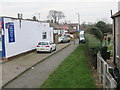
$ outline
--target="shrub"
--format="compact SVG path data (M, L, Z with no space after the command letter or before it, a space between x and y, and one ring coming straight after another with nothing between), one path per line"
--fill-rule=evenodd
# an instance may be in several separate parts
M106 24L106 23L102 21L98 21L95 26L98 28L100 29L98 30L100 30L104 33L112 33L112 25L110 24Z
M88 28L87 33L89 33L95 35L95 37L99 39L101 42L103 39L103 34L97 27L93 26L92 26Z
M95 68L97 67L97 54L99 50L100 52L101 47L101 43L99 39L98 39L94 36L91 34L86 33L85 35L86 41L85 45L86 43L86 50L88 53L90 57L90 59L92 63Z

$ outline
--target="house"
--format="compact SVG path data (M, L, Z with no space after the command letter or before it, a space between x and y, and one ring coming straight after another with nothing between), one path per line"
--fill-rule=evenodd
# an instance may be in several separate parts
M3 59L4 57L5 59L24 53L35 49L37 44L38 44L39 41L52 41L53 43L53 28L50 27L49 23L44 23L37 21L32 20L24 19L21 18L21 19L10 17L0 17L1 26L0 28L2 31L2 41L1 39L2 45L2 53L0 53Z
M120 9L118 12L113 15L112 14L113 24L113 30L114 44L114 64L118 66L120 69Z
M69 29L68 25L61 25L60 27L64 30L64 34L67 33L68 33Z
M50 27L52 27L54 32L53 34L54 42L54 43L58 43L58 37L64 35L65 33L65 29L63 28L59 25L55 23L49 22L50 23Z
M74 34L75 33L79 30L79 24L77 23L70 23L69 25L68 23L69 32L70 34Z

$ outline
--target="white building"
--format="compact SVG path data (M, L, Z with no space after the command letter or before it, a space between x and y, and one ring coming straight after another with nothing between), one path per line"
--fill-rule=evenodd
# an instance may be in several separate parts
M23 53L35 49L35 48L39 41L52 41L53 43L53 28L49 27L49 24L47 23L42 23L37 21L22 19L13 18L9 17L1 17L0 20L1 23L2 21L2 57L7 58Z

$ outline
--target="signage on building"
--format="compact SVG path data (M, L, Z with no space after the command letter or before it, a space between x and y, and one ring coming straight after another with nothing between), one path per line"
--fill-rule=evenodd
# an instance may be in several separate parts
M15 38L14 27L14 23L13 22L9 22L8 25L9 26L8 29L8 33L9 43L15 42Z

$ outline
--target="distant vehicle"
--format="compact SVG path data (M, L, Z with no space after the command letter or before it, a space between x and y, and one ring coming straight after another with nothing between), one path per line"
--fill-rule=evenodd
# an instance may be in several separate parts
M41 41L41 43L40 41L36 47L36 51L39 52L50 52L51 54L51 52L56 50L56 44L51 42L52 41Z
M70 42L70 37L62 36L58 38L58 42L61 43Z
M74 36L70 34L67 33L63 35L68 37L69 36L71 38L75 37Z
M80 31L79 40L79 44L81 42L85 43L84 31Z

